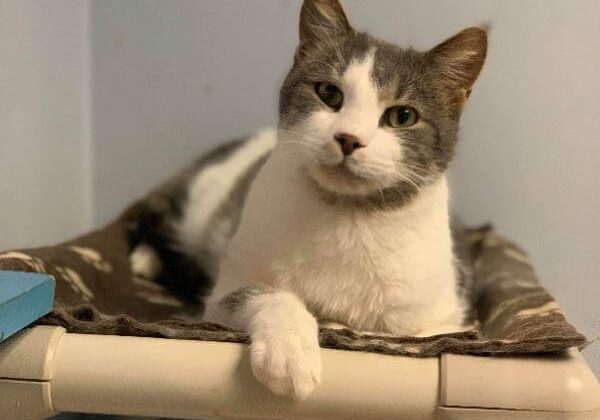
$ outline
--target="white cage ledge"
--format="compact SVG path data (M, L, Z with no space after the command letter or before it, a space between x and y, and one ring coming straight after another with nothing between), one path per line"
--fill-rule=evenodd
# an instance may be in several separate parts
M37 326L23 331L0 345L0 419L39 420L60 412L76 412L196 419L448 419L516 419L600 419L600 385L581 355L574 350L565 355L483 357L452 355L423 359L358 352L323 349L323 381L306 401L299 403L274 396L252 377L244 345L240 344L133 337L71 334L58 327Z

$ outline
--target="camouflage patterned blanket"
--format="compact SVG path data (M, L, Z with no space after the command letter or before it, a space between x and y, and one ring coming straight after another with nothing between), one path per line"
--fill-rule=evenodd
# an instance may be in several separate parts
M45 325L59 325L74 333L125 335L247 343L248 335L214 324L197 321L198 308L176 299L158 284L132 275L129 269L128 258L129 248L125 233L124 220L122 216L109 226L60 245L49 247L0 253L0 270L26 271L52 274L57 281L56 300L53 312L38 322ZM557 304L537 280L527 255L515 245L497 235L490 226L466 230L463 235L464 245L472 257L476 286L472 304L477 321L472 331L421 338L362 333L348 329L331 328L323 325L320 331L321 347L423 357L443 353L484 354L556 352L587 343L585 337L566 321Z

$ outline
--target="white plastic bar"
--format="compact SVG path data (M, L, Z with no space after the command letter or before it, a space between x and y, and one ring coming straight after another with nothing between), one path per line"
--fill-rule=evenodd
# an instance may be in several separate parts
M581 412L597 412L600 419L600 385L593 373L579 352L573 350L564 354L554 354L531 356L509 356L481 357L448 354L442 356L442 382L441 405L449 407L473 407L497 409L572 413Z
M323 367L322 383L308 399L300 403L276 397L254 379L250 369L245 346L237 344L148 338L66 334L55 356L52 383L52 404L57 411L81 411L91 413L116 414L197 419L225 418L298 419L386 419L394 418L431 419L438 403L439 358L417 359L356 352L322 349Z
M130 337L69 334L57 327L36 327L21 332L0 345L0 419L39 420L59 411L198 419L430 419L443 420L462 419L558 419L581 420L600 419L600 385L578 351L561 356L526 356L483 357L452 355L424 359L323 349L323 381L307 400L299 403L275 396L256 381L251 373L245 346L240 344Z

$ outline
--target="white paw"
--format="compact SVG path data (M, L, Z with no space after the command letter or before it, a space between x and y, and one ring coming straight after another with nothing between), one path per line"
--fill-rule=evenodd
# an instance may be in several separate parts
M160 273L162 269L162 263L159 256L154 249L146 245L138 245L130 255L129 258L131 270L134 275L151 280L155 279Z
M255 377L273 392L279 395L290 396L300 400L305 399L314 389L321 379L321 355L318 340L318 325L312 316L306 312L306 316L302 316L300 321L296 316L291 319L271 319L268 324L263 324L262 328L255 329L250 347L250 361Z

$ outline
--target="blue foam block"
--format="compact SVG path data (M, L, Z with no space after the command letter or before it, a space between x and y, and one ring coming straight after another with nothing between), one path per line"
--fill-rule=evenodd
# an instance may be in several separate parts
M0 271L0 341L2 341L51 311L54 297L55 282L53 277L49 275L20 272Z

